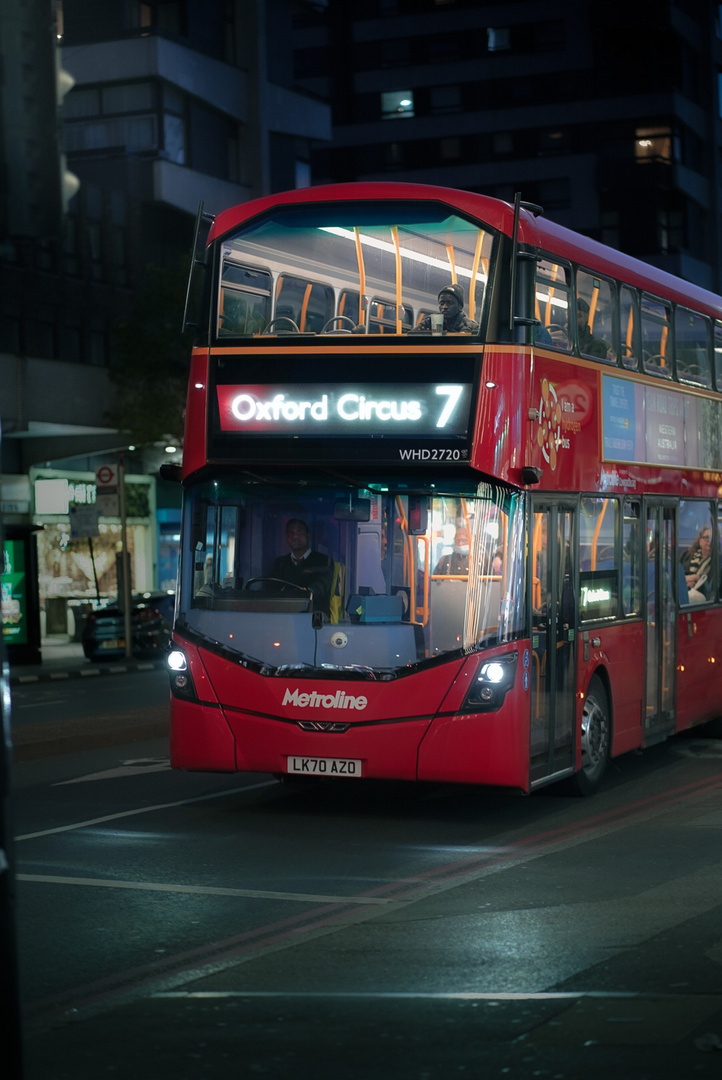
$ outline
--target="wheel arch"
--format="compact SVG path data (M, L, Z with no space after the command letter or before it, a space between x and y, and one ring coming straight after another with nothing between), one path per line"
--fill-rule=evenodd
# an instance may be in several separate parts
M611 685L611 681L607 667L603 664L599 664L594 669L590 671L584 690L585 697L594 675L598 677L605 692L609 714L610 736L610 759L613 755L613 748L615 724L614 723L614 704Z

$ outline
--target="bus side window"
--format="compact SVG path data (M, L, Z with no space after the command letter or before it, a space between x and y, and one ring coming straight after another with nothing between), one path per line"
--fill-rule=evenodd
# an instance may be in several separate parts
M590 356L612 363L616 362L617 351L614 344L613 322L614 294L614 283L596 275L592 275L580 270L577 274L577 321L579 349L582 355Z
M670 304L643 293L641 307L642 349L644 372L671 379L673 374L672 365L672 342L670 333L671 321L671 308Z
M713 601L717 596L717 592L713 551L714 535L713 520L713 507L709 502L700 500L681 500L679 504L678 519L678 558L685 576L688 594L685 603L696 604Z
M616 618L618 613L618 570L617 555L618 501L615 497L584 496L580 503L579 551L580 587L579 614L582 622L605 618Z
M718 390L722 390L722 323L715 321L713 333L714 337L714 366L715 384Z
M718 567L720 568L718 593L717 594L718 598L722 600L722 501L717 503L717 536L718 552L719 556L718 561Z
M574 335L570 321L572 317L571 267L541 257L537 261L535 299L535 313L542 327L550 336L552 346L567 351L571 351Z
M283 273L279 278L276 287L276 301L275 318L289 320L302 332L319 333L334 314L334 294L331 286Z
M623 366L631 370L638 370L640 353L639 338L639 324L640 326L637 293L628 286L622 285L620 289L619 322L619 330L620 352Z
M271 274L267 271L239 264L227 259L223 262L222 277L222 285L219 296L218 327L219 335L239 334L250 335L260 333L270 319L271 303Z
M678 306L675 312L675 352L677 376L681 381L707 387L712 387L712 375L709 350L710 337L709 330L709 319Z
M639 614L641 601L639 549L640 543L640 505L638 501L626 499L624 503L622 540L622 611L625 616Z

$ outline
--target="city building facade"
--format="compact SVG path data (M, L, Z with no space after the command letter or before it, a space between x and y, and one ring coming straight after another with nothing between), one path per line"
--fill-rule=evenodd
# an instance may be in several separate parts
M97 468L124 453L126 474L148 475L152 489L132 523L134 591L172 587L178 494L158 480L159 461L179 458L180 446L159 434L157 447L128 448L128 437L109 418L118 400L111 376L116 330L146 286L148 268L158 268L180 279L178 307L157 315L181 330L183 278L187 272L199 203L210 213L270 191L310 183L310 141L330 139L330 107L294 85L292 57L295 21L305 4L282 0L24 0L0 8L0 47L3 69L13 74L0 85L0 174L6 179L0 212L0 418L1 430L0 509L10 529L36 534L42 627L74 634L73 607L80 601L115 594L113 548L119 521L100 515L101 536L95 542L104 566L99 589L87 557L87 539L74 535L68 511L79 497L93 503ZM38 502L38 486L50 480L64 488L59 509L49 515Z

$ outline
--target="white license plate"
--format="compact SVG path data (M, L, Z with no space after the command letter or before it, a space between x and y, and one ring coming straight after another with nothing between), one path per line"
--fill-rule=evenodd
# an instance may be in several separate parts
M362 774L362 761L357 759L318 758L313 757L289 756L287 760L287 772L294 775L344 777L360 778Z

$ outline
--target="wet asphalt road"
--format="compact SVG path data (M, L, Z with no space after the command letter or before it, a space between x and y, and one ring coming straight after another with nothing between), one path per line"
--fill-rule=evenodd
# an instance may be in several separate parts
M267 1075L280 1078L510 1076L653 1078L720 1077L722 1034L722 743L686 738L617 761L595 799L578 801L550 789L526 800L488 791L331 782L299 792L265 777L190 775L168 769L166 737L136 738L161 706L140 704L108 713L132 715L125 742L64 753L40 751L14 765L14 806L26 1080L132 1075L134 1080Z

